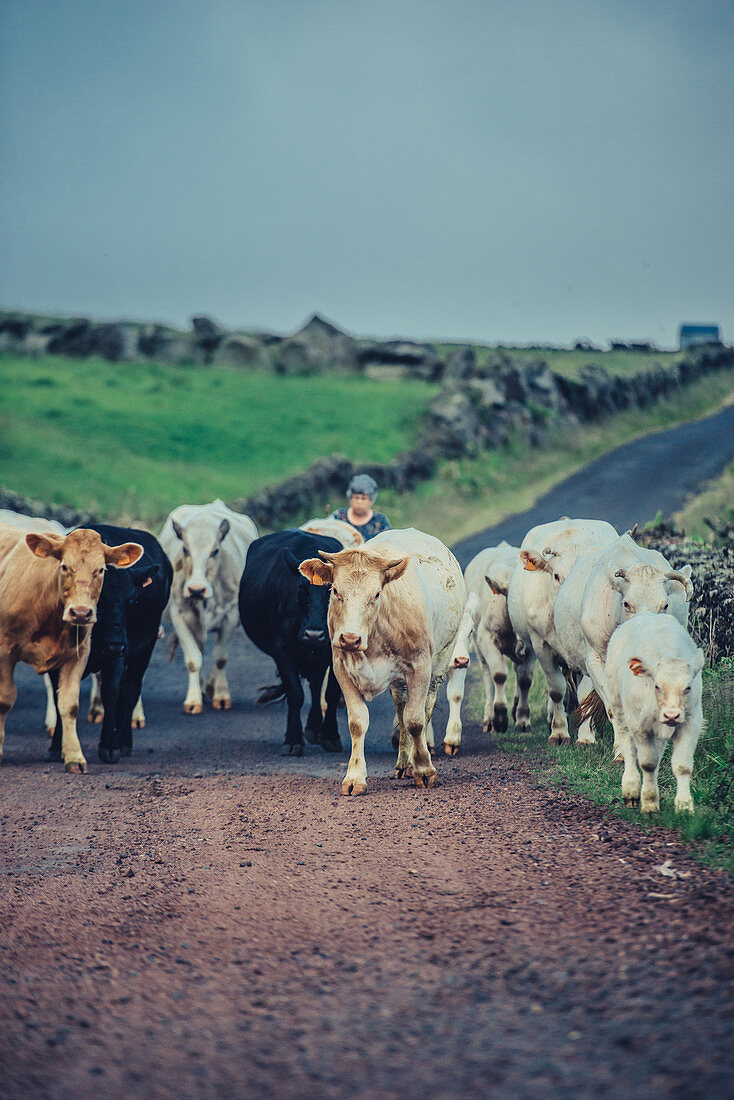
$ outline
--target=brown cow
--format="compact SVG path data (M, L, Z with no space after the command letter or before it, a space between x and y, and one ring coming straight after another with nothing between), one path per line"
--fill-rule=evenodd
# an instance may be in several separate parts
M13 678L15 665L20 661L30 664L40 675L55 669L59 671L58 706L62 721L62 754L67 772L84 773L86 765L76 730L80 682L89 655L90 638L106 564L124 568L134 564L142 556L143 548L135 542L113 547L106 546L97 532L82 528L64 536L49 532L43 533L27 532L8 525L0 525L0 760L4 741L6 715L13 706L17 693Z

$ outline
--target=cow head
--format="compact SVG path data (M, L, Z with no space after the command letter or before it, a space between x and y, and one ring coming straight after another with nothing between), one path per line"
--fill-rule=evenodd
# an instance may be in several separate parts
M123 570L111 569L106 572L97 610L98 630L103 640L104 650L115 656L126 656L128 644L127 627L129 611L140 599L143 592L153 581L160 571L160 564L154 563L143 568L135 567Z
M700 701L701 687L700 673L704 663L704 653L698 648L692 658L668 657L653 663L636 656L628 660L628 668L635 677L644 677L654 692L656 721L663 734L671 735L686 719L692 708Z
M113 547L107 546L96 531L80 528L65 536L50 533L28 533L24 539L30 550L38 557L59 560L58 571L59 596L64 608L62 617L65 622L77 625L92 625L96 620L97 605L102 588L106 566L113 565L119 568L127 568L137 562L144 552L142 546L132 542Z
M319 551L320 559L308 559L300 564L300 572L316 586L331 584L328 618L329 630L333 646L347 652L363 652L367 649L370 632L378 615L383 588L403 575L409 563L408 555L389 559L365 549L352 549L334 553Z
M218 525L208 516L201 516L193 519L184 527L172 519L172 527L182 545L180 554L175 563L176 570L183 570L183 593L186 598L196 601L206 601L213 596L213 583L221 563L220 554L221 545L230 530L230 522L224 517Z
M609 581L612 587L620 596L623 621L642 611L657 613L676 612L676 603L682 604L682 590L687 601L691 598L693 588L690 579L691 567L686 565L682 571L661 570L650 564L636 564L623 568L615 568L613 562L609 568Z
M300 572L300 561L287 546L284 550L284 562L297 579L298 585L298 613L297 640L301 645L314 649L328 648L329 641L327 621L327 615L329 600L329 591L328 587L311 585Z

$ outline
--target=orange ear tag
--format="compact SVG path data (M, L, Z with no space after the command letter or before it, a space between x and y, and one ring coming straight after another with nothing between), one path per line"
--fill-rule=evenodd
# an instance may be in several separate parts
M632 658L629 662L628 666L635 676L640 676L643 672L643 666L641 661L637 658Z
M313 585L323 586L325 582L318 573L314 573L310 580Z
M143 588L148 586L153 583L152 582L152 577L148 577L142 586Z
M526 559L524 563L524 569L528 571L539 571L539 567L530 559Z

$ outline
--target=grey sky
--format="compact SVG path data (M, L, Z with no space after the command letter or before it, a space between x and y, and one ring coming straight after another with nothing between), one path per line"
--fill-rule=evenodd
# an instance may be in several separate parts
M0 224L0 304L21 308L185 323L192 313L207 312L229 325L291 331L315 309L356 333L525 343L647 338L672 346L680 321L716 321L734 339L734 125L734 5L728 0L391 0L86 0L0 0L0 151L5 198Z

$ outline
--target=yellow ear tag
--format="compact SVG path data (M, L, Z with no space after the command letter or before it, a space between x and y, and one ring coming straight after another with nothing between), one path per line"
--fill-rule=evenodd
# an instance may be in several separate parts
M538 571L538 567L531 559L526 559L524 563L524 569L528 571Z
M314 573L311 579L311 583L314 585L323 586L325 582L318 573Z

